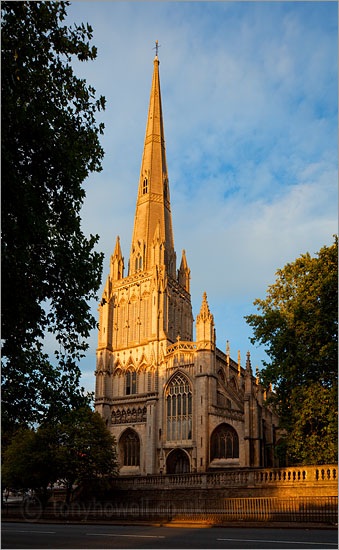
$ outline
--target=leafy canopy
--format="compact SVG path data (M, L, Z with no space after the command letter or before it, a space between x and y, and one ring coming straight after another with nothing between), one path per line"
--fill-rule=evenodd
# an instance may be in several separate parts
M337 317L338 297L338 240L336 235L334 243L331 247L324 246L314 258L308 252L278 271L276 282L268 288L266 300L257 299L254 304L261 313L246 316L246 321L253 329L254 335L251 339L252 343L264 344L270 361L264 362L264 368L261 373L264 384L274 383L276 395L273 400L281 419L281 426L286 432L285 445L290 462L323 463L336 461L337 437L336 419L337 403L337 357L338 341L337 337L338 321Z
M40 495L46 498L48 486L57 482L63 484L67 490L67 500L70 499L73 484L82 485L104 479L108 480L117 475L118 469L116 457L116 445L115 440L106 427L105 423L98 413L94 413L87 407L69 412L61 421L49 426L42 426L35 430L27 428L20 429L13 438L4 455L2 470L2 481L5 486L21 489L33 489Z
M95 60L97 51L90 43L92 28L83 24L70 27L62 24L69 2L2 2L2 296L3 380L2 385L3 421L9 423L30 423L57 416L63 410L73 406L77 407L87 402L79 385L80 371L77 363L87 348L86 338L96 323L90 312L89 299L94 298L101 281L102 255L93 250L99 236L85 237L81 229L80 211L85 195L82 183L91 171L100 171L103 151L98 140L104 126L95 122L95 114L106 106L104 97L96 98L94 89L75 76L70 63L74 55L81 61ZM57 343L55 367L43 351L43 341L47 332L53 333Z
M67 499L69 500L72 488L75 483L84 485L88 484L94 480L100 480L104 474L108 479L113 477L117 474L118 470L115 439L106 427L105 422L98 412L94 413L88 408L81 408L83 409L73 411L66 416L58 428L58 449L56 454L59 467L59 480L61 480L67 489Z

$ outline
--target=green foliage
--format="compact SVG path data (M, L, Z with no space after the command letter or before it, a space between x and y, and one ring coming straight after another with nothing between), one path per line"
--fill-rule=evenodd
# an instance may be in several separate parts
M337 444L337 355L338 345L337 334L338 322L337 318L338 296L338 240L335 235L334 245L328 247L324 246L313 259L307 252L295 261L278 270L276 282L269 287L265 301L259 299L254 302L261 314L247 316L246 321L253 328L254 336L250 342L264 344L270 362L265 362L261 375L265 386L271 383L276 387L273 402L281 419L281 428L286 432L286 439L284 443L290 463L317 463L336 462Z
M2 2L2 294L2 327L3 349L2 384L3 418L7 424L39 422L46 417L57 417L64 410L87 402L79 385L80 371L77 363L88 347L86 341L90 331L96 324L88 303L100 286L103 256L93 250L99 236L85 237L81 229L80 211L85 195L82 183L91 171L100 171L103 152L98 139L104 126L95 122L95 113L105 107L105 98L95 99L95 90L73 74L70 62L73 55L82 61L95 60L97 49L89 44L92 34L92 27L83 25L68 27L62 24L66 14L67 2L20 2ZM56 369L43 351L43 341L47 331L52 333L57 341Z
M328 464L337 462L338 445L337 444L337 402L338 398L336 386L325 388L318 382L298 388L293 388L291 394L292 424L293 428L292 437L287 439L287 452L292 463L313 464Z
M44 502L47 500L47 490L49 484L53 483L57 480L58 470L55 453L56 449L56 441L54 428L46 428L40 429L36 432L28 428L21 428L17 432L4 454L4 458L2 468L2 482L5 487L9 487L17 489L32 489L42 497Z
M98 413L94 413L87 407L69 412L60 422L50 425L41 426L36 430L26 428L18 430L4 454L2 472L3 484L8 487L24 489L33 489L41 495L47 496L47 487L57 481L63 483L67 490L67 500L69 501L74 483L80 485L110 479L116 475L118 471L115 440L106 427L105 423Z
M101 480L104 474L108 479L116 475L118 470L115 447L115 439L107 429L104 421L98 413L94 413L88 408L84 408L70 412L58 428L59 445L57 453L57 459L59 466L59 478L64 484L67 490L67 500L69 500L71 493L73 484L83 484L91 482L94 480Z

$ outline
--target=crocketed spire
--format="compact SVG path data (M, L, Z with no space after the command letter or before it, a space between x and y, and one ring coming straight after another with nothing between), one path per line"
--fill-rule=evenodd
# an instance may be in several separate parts
M159 60L156 54L154 61L154 68L144 146L141 168L135 217L130 260L130 275L138 269L138 263L134 259L140 256L142 260L142 269L147 271L153 264L154 255L152 248L152 242L158 222L160 226L159 236L165 250L164 262L171 275L175 278L175 258L170 203L163 120L159 74Z
M203 298L200 312L197 316L196 321L196 336L197 342L205 342L204 346L205 348L213 346L215 342L214 323L214 319L209 309L206 292L203 293Z
M252 371L250 357L250 353L248 350L247 354L246 365L246 372L250 374L252 374Z
M115 280L123 278L124 262L124 260L122 256L120 245L120 240L118 235L113 255L111 256L110 269L110 276L112 280Z

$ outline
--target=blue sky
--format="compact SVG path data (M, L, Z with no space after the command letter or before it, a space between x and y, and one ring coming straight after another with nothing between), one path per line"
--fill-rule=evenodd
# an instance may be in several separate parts
M218 347L224 350L229 339L231 356L236 359L240 348L243 365L249 348L253 368L265 358L264 349L250 345L251 330L242 317L255 311L253 300L265 297L267 287L274 282L276 270L308 250L313 255L325 244L330 245L337 230L337 2L157 2L75 1L68 9L67 24L89 22L94 30L93 42L98 48L97 60L83 64L74 61L74 70L107 99L107 109L98 119L105 123L103 172L89 176L85 184L87 195L82 212L84 233L100 234L98 249L105 253L103 282L109 270L109 259L119 233L126 266L129 255L152 76L155 40L159 39L160 76L175 246L179 262L184 247L191 272L191 291L194 318L198 314L204 290L215 319ZM80 364L86 389L93 390L97 333L93 331L87 356ZM93 302L93 313L97 316L97 304Z

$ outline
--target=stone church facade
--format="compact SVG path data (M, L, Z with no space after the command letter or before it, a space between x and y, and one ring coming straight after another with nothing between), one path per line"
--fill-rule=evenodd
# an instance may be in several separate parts
M278 419L270 409L263 406L266 395L257 377L253 376L248 352L245 367L241 366L240 351L236 362L230 357L228 341L226 353L217 348L213 316L204 293L200 312L196 319L196 338L193 342L193 320L190 291L190 270L183 250L179 269L176 268L176 253L174 248L159 74L159 62L157 54L155 58L147 125L139 183L132 241L127 273L124 275L124 262L118 237L110 263L110 271L99 307L99 330L96 371L95 406L116 439L121 475L137 475L213 471L235 467L275 466L273 454L278 424Z

